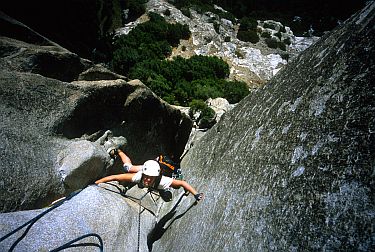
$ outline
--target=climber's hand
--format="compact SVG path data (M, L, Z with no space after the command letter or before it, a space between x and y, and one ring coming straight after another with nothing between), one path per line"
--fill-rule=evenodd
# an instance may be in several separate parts
M202 201L204 197L204 194L202 193L198 193L194 195L194 197L198 203L201 199Z

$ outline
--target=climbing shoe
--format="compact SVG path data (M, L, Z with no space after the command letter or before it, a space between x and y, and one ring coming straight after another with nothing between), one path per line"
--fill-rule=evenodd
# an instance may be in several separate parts
M118 150L115 148L111 148L107 150L107 152L110 156L112 158L116 158L118 154Z

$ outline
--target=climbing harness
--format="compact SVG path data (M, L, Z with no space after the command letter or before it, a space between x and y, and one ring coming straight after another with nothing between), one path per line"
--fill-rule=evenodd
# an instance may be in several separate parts
M27 234L33 225L41 218L49 212L58 207L62 205L65 201L69 200L76 195L82 191L84 189L80 189L71 193L71 194L61 200L58 201L49 208L32 219L20 226L4 236L0 238L0 243L14 234L23 228L27 226L26 230L23 233L12 245L8 251L8 252L12 252L19 243ZM79 237L55 249L51 251L55 252L68 248L72 247L87 246L96 246L100 248L100 251L103 251L103 242L101 238L98 234L92 233L91 233ZM99 239L100 245L93 243L72 244L75 243L75 242L84 238L88 237L89 236L94 236L98 238Z

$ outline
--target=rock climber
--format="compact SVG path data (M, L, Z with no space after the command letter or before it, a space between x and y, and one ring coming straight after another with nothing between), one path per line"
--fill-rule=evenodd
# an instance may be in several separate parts
M161 171L159 163L155 160L150 160L146 161L143 165L133 165L129 157L120 149L114 149L109 152L110 156L118 155L121 159L123 164L124 172L126 172L122 174L112 175L108 176L95 181L95 185L96 184L113 181L125 182L132 183L136 183L141 188L147 188L154 189L158 191L163 200L167 202L172 200L172 193L171 188L178 189L182 187L193 195L196 201L201 201L204 197L204 193L198 193L190 184L185 181L176 179L169 177L161 175Z

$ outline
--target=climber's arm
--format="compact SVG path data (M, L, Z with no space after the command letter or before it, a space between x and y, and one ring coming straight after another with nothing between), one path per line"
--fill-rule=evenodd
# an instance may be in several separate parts
M188 183L186 181L173 179L171 186L172 187L176 189L183 187L185 190L186 191L190 192L195 198L198 201L202 199L203 199L204 196L203 193L199 193Z
M123 174L111 175L100 179L96 181L95 180L95 184L97 184L107 182L113 181L126 182L132 182L132 179L135 174L133 173L125 173L127 174Z
M132 173L136 173L142 169L142 165L133 165L130 159L124 152L119 149L118 152L118 154L121 159L122 160L125 172Z

